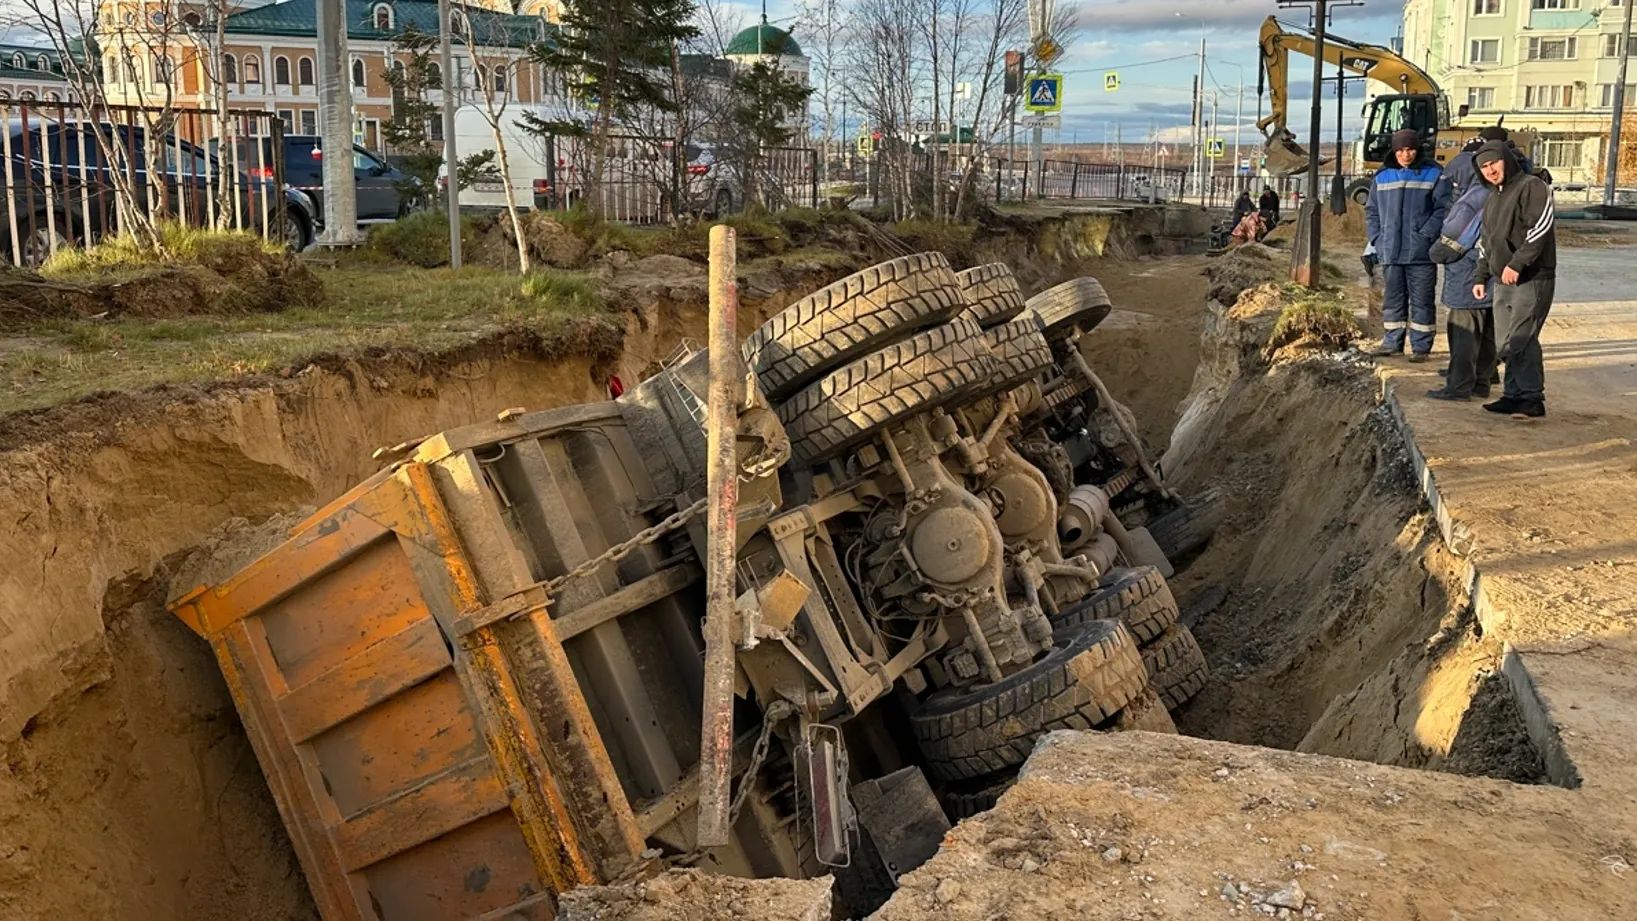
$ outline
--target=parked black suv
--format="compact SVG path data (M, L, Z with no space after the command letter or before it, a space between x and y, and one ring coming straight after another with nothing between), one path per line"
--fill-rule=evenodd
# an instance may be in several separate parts
M357 193L357 217L361 225L390 222L419 209L418 195L403 195L404 188L414 185L414 180L362 146L353 145L352 158ZM323 159L322 138L316 135L285 135L283 139L284 155L284 177L286 184L306 194L314 202L319 228L323 221ZM240 148L241 162L272 163L272 137L238 139L235 145ZM258 142L263 146L258 160L254 145ZM216 151L219 142L212 141L212 150Z
M18 255L25 265L40 265L54 247L97 240L118 228L111 166L105 163L97 143L81 123L47 121L35 116L7 120L10 153L4 171L6 213L0 213L0 261L13 259L12 228L16 227ZM147 210L163 197L165 214L195 227L209 224L213 215L215 190L225 165L197 145L173 136L165 137L158 170L151 170L145 130L138 126L103 124L102 131L130 153L136 205ZM311 244L317 224L313 201L305 194L287 186L281 189L272 181L271 171L240 165L237 177L237 226L285 239L298 249ZM283 226L279 224L279 198L283 198Z

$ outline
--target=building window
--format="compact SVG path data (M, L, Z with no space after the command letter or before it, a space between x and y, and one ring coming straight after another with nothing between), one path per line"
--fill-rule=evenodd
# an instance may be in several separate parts
M465 21L463 16L459 10L451 10L449 16L450 30L452 34L457 35L465 34Z
M442 78L441 67L438 62L428 62L424 72L425 76L426 88L431 89L439 89L442 85Z
M1473 16L1487 16L1500 15L1502 11L1502 0L1473 0Z
M23 102L29 102L36 101L37 97L35 91L25 90L20 93L19 99Z
M239 82L237 60L235 56L231 54L223 54L221 61L222 81L230 85L235 85Z
M1581 0L1531 0L1531 10L1540 11L1580 10L1581 6Z
M1601 84L1600 107L1611 108L1615 105L1614 98L1615 84ZM1623 107L1629 108L1637 104L1637 84L1628 83L1625 87L1623 102Z
M1602 44L1601 57L1612 58L1620 56L1619 35L1611 33L1602 35ZM1637 36L1627 36L1632 55L1637 55Z
M1550 168L1571 169L1580 168L1585 143L1579 139L1544 139L1541 146L1541 156L1544 166Z
M317 135L316 110L306 109L308 110L302 110L299 114L301 134L306 135Z
M1572 60L1577 57L1577 38L1572 36L1553 38L1532 38L1528 40L1527 60L1536 61Z
M133 11L126 11L123 15L123 23L127 26L134 26L137 21L136 13Z
M57 91L47 92L45 99L49 102L62 102L62 97Z
M492 86L494 91L500 93L505 93L507 90L507 74L504 66L497 66L492 69Z
M314 73L314 61L310 58L304 57L298 60L298 72L299 84L302 86L312 86L315 84Z
M121 71L117 59L110 57L107 61L104 69L103 76L106 82L116 85L120 82L120 75Z
M277 56L274 61L274 84L280 86L291 86L291 81L290 65L288 58L283 56Z
M393 10L388 4L382 3L375 6L373 12L375 29L379 31L390 31L393 27Z
M11 59L11 64L14 69L21 70L27 69L27 63L25 55L20 52L14 52Z
M45 55L39 55L36 59L36 69L42 72L51 72L53 69L49 58Z
M244 80L247 85L261 85L262 79L259 57L252 55L247 55L244 59L243 64Z
M366 75L364 62L360 59L355 58L352 62L351 67L351 78L353 87L363 89L366 85Z
M167 56L158 56L154 62L154 83L167 85L171 83L175 72L175 62Z
M429 140L438 141L442 141L444 138L442 118L436 116L431 118L427 119L426 129L426 133Z
M1499 39L1485 39L1470 41L1469 63L1476 64L1491 64L1499 62L1500 44Z
M1528 109L1564 109L1574 107L1575 86L1571 85L1538 85L1526 87L1524 105Z
M1468 87L1468 110L1478 111L1493 110L1495 106L1495 89L1491 87Z
M203 17L197 12L190 11L183 14L182 19L184 26L195 29L200 28L203 24Z
M287 134L294 134L294 124L292 112L289 110L278 110L277 115L282 127L283 132Z
M163 27L167 21L165 13L159 10L156 10L149 13L149 20L152 25L157 28Z

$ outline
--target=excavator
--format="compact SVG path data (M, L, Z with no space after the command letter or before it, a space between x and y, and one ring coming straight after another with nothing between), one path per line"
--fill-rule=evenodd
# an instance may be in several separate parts
M1379 96L1369 102L1363 154L1366 163L1381 164L1389 153L1391 134L1410 127L1422 134L1423 144L1437 150L1440 163L1460 147L1437 144L1439 132L1450 130L1448 99L1430 75L1389 48L1361 43L1327 34L1323 52L1324 62L1390 86L1398 92ZM1266 91L1271 97L1271 113L1256 123L1265 136L1265 168L1274 176L1296 176L1309 168L1308 152L1298 144L1287 123L1289 60L1291 52L1313 56L1317 42L1309 30L1284 23L1271 16L1266 19L1260 33L1261 62L1258 91L1259 97Z

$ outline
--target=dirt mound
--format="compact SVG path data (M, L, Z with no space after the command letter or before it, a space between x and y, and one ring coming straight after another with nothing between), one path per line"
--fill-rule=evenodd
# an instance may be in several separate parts
M779 878L752 880L707 874L698 870L672 870L647 881L619 885L583 887L565 894L560 900L557 921L725 921L736 917L758 921L829 921L831 914L831 878L796 880Z
M1282 279L1288 275L1289 255L1259 243L1250 243L1227 252L1208 266L1205 273L1209 281L1207 293L1209 299L1225 305L1233 305L1244 291Z
M321 305L324 291L318 278L292 255L270 250L247 236L196 254L180 253L162 259L148 256L122 258L109 264L85 263L75 257L61 266L49 264L41 274L12 268L0 269L0 329L16 330L50 319L66 318L81 319L129 317L157 318L266 312Z

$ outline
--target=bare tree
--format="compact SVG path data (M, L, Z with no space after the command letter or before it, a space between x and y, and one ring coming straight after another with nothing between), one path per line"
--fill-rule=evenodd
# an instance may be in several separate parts
M995 137L1008 122L1013 99L1003 92L1005 52L1026 37L1026 0L991 0L989 7L979 12L978 17L985 27L976 58L976 66L971 72L976 97L969 124L972 152L957 193L957 199L953 212L958 217L965 212L967 194Z
M804 45L812 64L822 121L821 140L821 182L828 184L832 147L844 126L838 126L835 111L843 96L836 82L844 77L843 57L849 25L849 13L840 0L804 0L799 7L799 29L806 38Z
M892 201L894 217L902 219L910 215L912 184L912 159L909 136L914 117L914 98L924 67L914 51L920 31L915 5L897 0L858 0L852 12L851 35L844 58L847 72L852 75L846 93L882 136L876 151L877 182L884 185Z
M528 60L519 49L528 42L539 39L536 35L522 36L514 33L516 20L473 10L458 18L455 27L473 60L473 75L483 116L490 129L508 213L516 244L521 272L528 273L533 268L511 177L509 156L504 127L504 119Z

